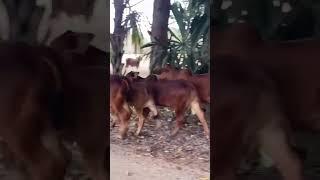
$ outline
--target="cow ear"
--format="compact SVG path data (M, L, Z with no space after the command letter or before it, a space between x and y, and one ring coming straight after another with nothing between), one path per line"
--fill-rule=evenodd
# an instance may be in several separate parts
M88 49L90 45L90 42L94 39L95 35L92 33L78 33L76 34L75 35L76 41L77 45L76 43L76 49L75 47L74 52L81 53L81 54L85 53Z

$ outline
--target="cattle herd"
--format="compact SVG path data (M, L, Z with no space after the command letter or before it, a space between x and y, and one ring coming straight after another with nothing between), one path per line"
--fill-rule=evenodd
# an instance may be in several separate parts
M291 41L277 41L263 40L256 29L248 23L236 23L224 29L215 29L212 33L212 42L210 47L214 61L213 66L213 115L213 163L214 180L232 180L237 179L235 171L242 159L247 158L255 151L262 151L272 159L276 168L285 180L300 180L304 179L301 151L298 150L293 133L300 131L315 133L320 131L319 106L320 85L319 81L320 73L319 69L320 63L320 39L310 39Z
M183 124L185 113L189 110L197 116L203 127L206 137L209 138L209 128L206 120L203 106L208 103L210 103L210 74L192 74L190 70L185 69L179 70L167 64L165 67L155 70L154 73L145 78L139 77L137 72L129 72L126 76L116 75L111 75L110 80L110 109L112 120L112 126L119 122L120 138L124 139L127 134L129 122L132 113L130 107L131 105L135 109L138 119L138 126L135 135L139 135L144 124L145 119L149 116L153 118L158 117L158 112L157 107L167 107L171 109L175 112L176 126L171 132L171 136L176 135Z
M176 124L169 135L175 136L184 123L184 116L189 110L197 116L204 130L204 135L209 138L209 129L205 113L205 105L210 103L210 73L213 73L213 114L211 125L214 133L212 137L213 159L212 163L215 180L237 180L236 170L243 159L250 159L255 151L262 151L272 159L275 166L285 180L304 180L303 159L298 152L293 134L298 131L318 132L320 128L320 98L319 65L320 39L279 42L263 40L256 29L247 23L238 23L230 26L223 30L214 29L211 35L211 49L213 61L212 72L204 74L193 74L189 69L178 69L169 65L155 70L147 78L142 78L137 73L131 72L126 75L109 75L111 125L119 124L119 137L123 139L127 136L133 106L137 115L138 123L135 135L139 135L147 118L155 118L159 116L158 107L168 107L174 111ZM33 180L52 180L63 179L67 165L70 160L70 153L64 146L64 142L76 142L82 154L90 176L96 180L104 180L108 175L106 164L108 148L106 124L107 110L107 64L105 60L108 54L90 45L94 34L66 31L47 46L5 42L0 42L0 92L0 137L5 149Z
M106 165L108 148L106 125L106 84L107 80L106 73L106 53L94 47L89 44L94 37L92 33L82 33L67 31L47 45L31 45L24 43L16 43L4 41L0 43L1 102L0 121L0 130L1 142L7 152L26 175L34 180L53 180L64 179L65 170L71 158L69 150L63 146L65 142L76 143L82 154L90 176L97 180L104 180L108 174Z

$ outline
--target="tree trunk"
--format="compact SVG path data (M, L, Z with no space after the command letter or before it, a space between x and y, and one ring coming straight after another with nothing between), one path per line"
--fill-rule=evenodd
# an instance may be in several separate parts
M20 41L32 44L37 43L37 38L38 28L45 9L36 5L36 0L3 0L4 5L7 9L9 20L9 28L10 32L9 39L11 41L16 42Z
M124 51L123 51L125 35L126 35L126 31L124 26L122 26L123 14L125 7L124 0L114 0L115 13L114 24L114 31L112 35L111 33L111 44L113 52L111 60L111 62L113 66L113 73L116 74L121 74L123 66L121 63L121 61Z
M168 38L168 23L170 8L170 0L154 0L153 19L151 35L152 38L157 39L157 40L160 44L161 45L156 45L152 47L152 52L150 58L150 73L154 69L162 66L164 62L164 58L167 54Z

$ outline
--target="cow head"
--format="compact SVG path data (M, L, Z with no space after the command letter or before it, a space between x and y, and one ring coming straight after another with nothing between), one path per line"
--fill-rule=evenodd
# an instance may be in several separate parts
M63 53L67 52L74 53L81 53L81 54L85 53L88 49L90 45L90 43L93 39L95 36L95 35L91 33L81 32L76 32L69 30L68 30L62 34L54 39L53 40L50 44L50 48L51 47L59 51L62 51Z
M137 78L139 74L139 72L130 71L126 76L127 77Z
M133 82L138 79L142 77L139 77L139 72L130 71L128 74L127 73L125 77L131 82Z

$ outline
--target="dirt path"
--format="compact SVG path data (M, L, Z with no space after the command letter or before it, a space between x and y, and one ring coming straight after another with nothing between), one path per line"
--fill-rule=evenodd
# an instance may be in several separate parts
M131 151L120 146L112 144L110 152L110 162L111 180L164 180L162 179L171 180L209 180L209 173L198 169L185 166L183 167L160 159L156 159L151 157L141 156L135 154Z

